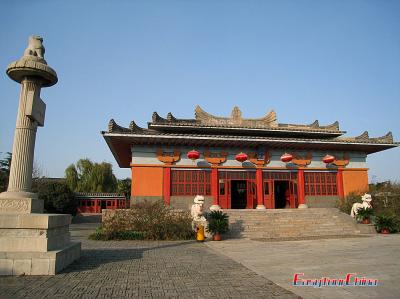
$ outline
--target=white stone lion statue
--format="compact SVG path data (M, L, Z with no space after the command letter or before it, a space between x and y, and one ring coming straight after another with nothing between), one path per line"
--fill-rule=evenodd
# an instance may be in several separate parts
M35 35L29 37L28 47L26 48L24 52L24 56L36 56L36 57L44 59L45 49L42 43L43 42L43 38L39 36L35 36Z
M191 215L193 219L193 221L206 221L205 217L203 215L203 209L204 201L204 197L200 195L196 195L194 199L194 203L191 208Z
M354 203L351 210L351 215L354 219L356 217L358 213L358 209L363 208L372 208L371 202L372 200L371 194L365 193L362 197L361 195L362 203Z

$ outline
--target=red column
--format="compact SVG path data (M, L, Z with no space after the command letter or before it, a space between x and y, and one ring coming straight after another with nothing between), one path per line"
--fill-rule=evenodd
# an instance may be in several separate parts
M257 168L256 171L256 184L257 202L257 209L265 209L265 206L263 202L263 183L262 170L261 168Z
M170 204L170 189L171 183L170 179L171 177L171 169L170 167L166 167L164 168L163 181L163 192L164 200L165 204L169 206Z
M134 186L133 182L134 176L134 169L135 168L131 167L131 194L130 198L132 199L134 195L133 186Z
M307 207L305 203L305 198L304 179L304 170L300 169L299 171L298 169L298 198L299 208L307 208Z
M338 196L342 199L344 198L344 194L343 181L343 171L342 169L338 169L337 174L337 186Z
M218 168L214 167L212 167L211 172L211 194L213 198L213 201L212 206L216 208L218 207L219 209L219 197L218 199L219 192L218 172Z

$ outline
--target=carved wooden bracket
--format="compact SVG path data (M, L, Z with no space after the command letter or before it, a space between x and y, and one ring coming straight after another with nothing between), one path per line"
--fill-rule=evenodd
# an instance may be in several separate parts
M161 149L158 149L156 153L158 160L166 164L167 165L171 165L176 162L180 160L180 156L181 154L179 150L173 150L173 152L165 152Z
M207 162L215 166L225 162L227 158L228 154L228 153L223 151L219 153L213 153L207 150L207 151L204 152L204 157Z
M331 163L339 167L344 167L348 165L349 163L349 159L350 161L348 153L344 153L343 158L344 159L337 159L336 155L335 158L334 162Z
M310 152L308 152L305 157L303 157L296 153L291 153L293 156L293 158L291 162L296 165L301 167L305 167L309 165L311 163L312 157L312 153Z
M259 166L263 166L269 163L270 161L270 155L268 151L265 151L263 156L259 157L258 153L254 152L252 152L248 153L249 159L249 161L255 165Z

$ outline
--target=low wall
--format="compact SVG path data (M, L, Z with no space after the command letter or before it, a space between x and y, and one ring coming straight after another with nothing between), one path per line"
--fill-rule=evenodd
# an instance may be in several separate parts
M171 196L170 200L170 204L171 208L176 209L186 210L190 210L192 205L193 205L194 196ZM204 199L205 199L204 204L204 210L207 210L212 204L213 198L210 196L205 196Z
M190 210L195 196L171 196L170 199L170 207L175 209ZM134 196L132 197L131 198L131 207L135 204L141 203L145 201L150 202L154 202L160 200L164 200L162 196ZM212 205L213 198L210 196L205 196L204 208L207 209Z
M157 201L159 200L163 200L163 196L131 196L131 203L130 201L131 206L132 206L139 203L143 203L145 201L152 203Z
M311 208L333 208L337 207L337 205L340 199L338 196L305 196L305 201L308 207Z

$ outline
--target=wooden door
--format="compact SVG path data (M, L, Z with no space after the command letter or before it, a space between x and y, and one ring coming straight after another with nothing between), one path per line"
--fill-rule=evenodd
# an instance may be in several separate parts
M247 180L247 201L246 208L249 209L253 209L255 208L257 204L256 193L256 185L254 181L252 180Z
M297 185L297 181L292 180L289 182L290 200L290 207L293 208L297 208L298 206L298 202Z
M220 179L218 189L219 187L219 205L220 205L222 209L230 209L231 207L231 203L230 192L231 194L230 185L230 180L226 180Z
M263 183L263 188L264 204L267 209L275 209L274 196L273 180L264 180Z

